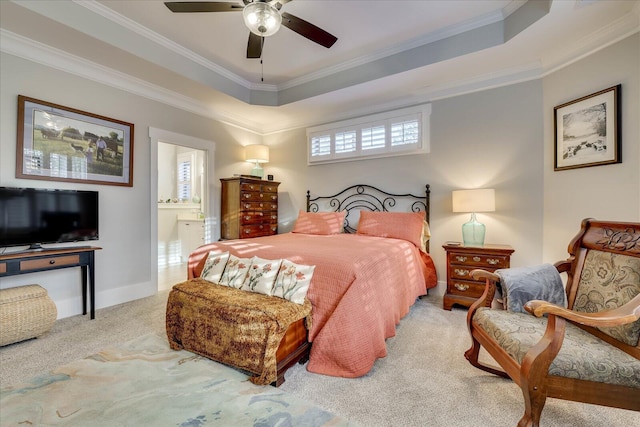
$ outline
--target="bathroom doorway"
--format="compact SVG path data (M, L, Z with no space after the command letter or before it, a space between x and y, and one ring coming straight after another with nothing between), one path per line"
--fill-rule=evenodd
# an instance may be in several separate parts
M152 272L158 287L158 291L169 289L176 283L187 278L187 259L189 254L199 246L212 241L211 232L213 220L212 197L210 178L213 161L214 143L168 132L149 129L152 145L152 169L155 163L156 174L152 174L152 224L152 230L154 247L152 253L157 261Z

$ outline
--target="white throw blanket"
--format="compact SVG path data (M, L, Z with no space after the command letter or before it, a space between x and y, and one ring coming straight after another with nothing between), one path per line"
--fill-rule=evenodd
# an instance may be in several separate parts
M525 312L523 307L525 303L531 300L542 300L559 305L563 307L567 307L566 295L564 287L560 276L556 268L550 264L544 264L538 266L503 269L496 270L496 274L500 277L500 281L507 311L518 312Z

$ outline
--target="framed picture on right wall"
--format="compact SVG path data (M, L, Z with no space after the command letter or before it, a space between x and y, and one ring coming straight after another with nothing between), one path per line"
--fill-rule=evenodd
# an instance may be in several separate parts
M620 122L620 95L621 85L617 85L566 103L554 108L555 150L554 171L618 163L622 162Z

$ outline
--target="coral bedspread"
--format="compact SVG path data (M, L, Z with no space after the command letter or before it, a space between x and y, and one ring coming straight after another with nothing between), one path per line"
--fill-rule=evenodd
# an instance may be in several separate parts
M435 286L437 282L435 268L429 255L422 252L411 243L403 240L347 234L329 235L312 235L293 233L287 233L267 237L219 242L200 247L189 257L189 278L199 276L208 251L223 252L227 251L239 257L246 258L257 256L267 259L284 258L296 263L316 266L307 296L312 304L312 325L308 339L313 343L307 369L312 372L341 377L359 377L370 371L376 359L386 356L386 339L395 335L395 327L420 295L424 295L427 289Z

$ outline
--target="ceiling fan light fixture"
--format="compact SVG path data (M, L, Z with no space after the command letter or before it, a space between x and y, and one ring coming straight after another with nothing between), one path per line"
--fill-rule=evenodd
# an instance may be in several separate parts
M253 3L247 4L243 10L243 16L245 24L253 34L263 37L267 37L276 33L281 26L282 18L278 10L269 4L259 1L254 1Z

